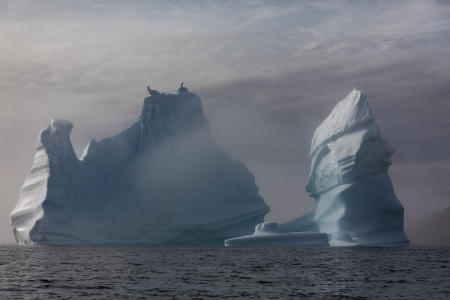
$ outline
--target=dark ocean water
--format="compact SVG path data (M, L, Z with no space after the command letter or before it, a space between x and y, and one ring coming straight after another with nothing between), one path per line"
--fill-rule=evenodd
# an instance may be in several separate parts
M450 248L234 248L115 246L1 246L0 251L0 299L58 299L62 298L111 299L195 299L220 298L283 299L450 299Z

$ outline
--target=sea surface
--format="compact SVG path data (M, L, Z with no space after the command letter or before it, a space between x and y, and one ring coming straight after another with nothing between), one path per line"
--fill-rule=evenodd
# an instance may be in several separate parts
M257 299L450 299L450 248L296 248L270 247L236 248L117 246L0 246L0 299L177 299L240 298Z

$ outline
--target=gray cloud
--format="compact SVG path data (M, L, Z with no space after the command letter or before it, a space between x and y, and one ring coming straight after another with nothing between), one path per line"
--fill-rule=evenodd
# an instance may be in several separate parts
M406 209L407 221L411 222L421 216L450 205L448 183L450 171L449 117L450 45L450 5L441 1L333 1L246 1L138 1L131 5L118 1L42 1L38 4L30 1L2 1L0 5L0 102L0 133L5 143L0 144L0 171L3 196L0 217L0 241L12 242L8 214L16 202L19 188L30 166L37 132L54 116L71 120L76 124L71 138L79 154L90 138L99 138L113 134L129 125L139 113L146 83L163 91L174 91L178 83L183 80L202 98L209 123L218 142L246 164L255 174L263 195L272 208L269 219L281 221L297 216L311 206L312 201L303 190L309 168L308 149L313 132L334 105L354 87L362 89L368 96L378 123L388 140L397 148L391 173L396 190Z

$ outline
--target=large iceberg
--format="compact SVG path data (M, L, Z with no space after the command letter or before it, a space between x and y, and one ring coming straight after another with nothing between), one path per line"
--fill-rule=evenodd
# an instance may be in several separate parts
M32 168L21 189L18 203L10 214L15 237L18 244L100 244L104 243L175 244L223 244L223 240L231 237L250 233L255 225L263 221L269 209L260 195L253 176L242 163L233 159L218 146L210 134L199 97L181 86L177 94L163 94L149 88L150 96L145 99L140 117L127 129L117 135L98 141L92 140L87 146L81 159L76 156L70 140L70 133L73 125L66 121L52 119L49 126L41 131L39 135Z
M407 245L409 242L403 230L403 217L404 209L395 194L388 173L388 168L391 163L390 158L394 151L382 135L373 118L372 112L365 95L360 91L355 89L344 99L337 104L330 114L316 130L313 137L310 151L311 163L311 169L306 189L316 201L314 207L306 214L296 219L278 226L280 234L291 232L319 232L328 234L329 246L386 246ZM253 235L226 240L225 245L253 245L258 237L257 233ZM277 234L272 234L272 240L266 236L266 243L277 244L273 241ZM300 235L293 245L302 244ZM306 238L305 245L311 242Z

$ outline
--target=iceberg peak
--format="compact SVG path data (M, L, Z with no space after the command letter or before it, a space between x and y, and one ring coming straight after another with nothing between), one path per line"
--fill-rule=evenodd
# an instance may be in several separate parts
M180 93L187 93L190 91L184 86L184 82L181 82L180 86L177 92Z
M143 125L145 133L151 133L155 135L172 135L181 130L183 132L202 127L206 127L207 123L204 117L203 110L200 98L195 94L188 91L183 87L179 87L185 89L185 91L174 94L156 93L152 92L149 96L145 98L141 114L138 120Z
M52 134L53 133L59 133L66 136L69 136L73 127L73 123L72 123L69 121L64 120L60 119L51 118L49 128Z
M339 102L325 120L320 125L316 130L313 137L310 150L310 157L319 149L320 145L334 139L350 130L356 126L369 120L373 119L372 111L368 103L366 95L357 89L353 89L344 99Z

